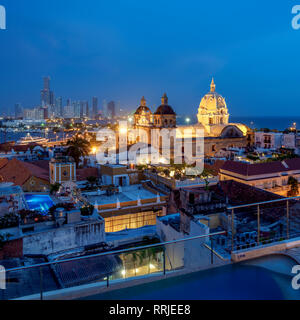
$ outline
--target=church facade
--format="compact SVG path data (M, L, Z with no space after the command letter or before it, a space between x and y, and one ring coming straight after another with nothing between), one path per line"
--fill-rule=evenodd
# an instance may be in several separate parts
M198 123L193 125L177 125L175 112L168 102L168 98L165 93L161 99L161 104L153 114L151 110L147 105L144 96L141 100L141 102L134 115L134 119L133 128L140 133L128 139L132 142L142 142L153 146L161 152L163 147L163 143L159 133L163 129L170 132L170 140L175 139L171 144L171 148L175 148L176 144L185 132L192 132L191 136L187 138L193 144L197 135L196 129L201 129L204 134L204 155L210 157L217 156L220 151L232 147L245 147L253 145L254 138L252 130L244 124L229 122L229 114L226 102L222 96L216 92L216 86L213 79L210 86L210 91L202 98L199 106L197 115ZM173 134L175 127L177 132L176 138Z

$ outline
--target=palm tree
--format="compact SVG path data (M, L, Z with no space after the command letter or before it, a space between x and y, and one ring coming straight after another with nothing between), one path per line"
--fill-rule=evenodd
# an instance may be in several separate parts
M292 197L297 196L299 192L298 181L297 179L291 176L288 179L288 185L290 185L290 189L287 194L288 197Z
M93 176L90 176L86 178L87 182L88 182L88 186L92 189L96 186L94 185L97 185L98 180L97 177Z
M77 169L81 157L83 157L89 155L90 151L90 145L88 141L83 138L76 136L67 142L68 149L67 150L67 154L73 158L76 164Z
M58 192L61 186L61 184L57 183L53 184L51 184L50 187L50 194L54 194Z
M210 182L209 183L209 178L212 174L208 169L204 168L202 173L197 177L199 177L204 180L205 184L205 190L207 191L209 190L209 186Z

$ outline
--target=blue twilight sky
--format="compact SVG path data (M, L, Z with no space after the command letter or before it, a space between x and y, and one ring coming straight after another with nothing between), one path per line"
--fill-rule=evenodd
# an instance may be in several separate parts
M0 0L0 4L7 8L7 31L0 30L0 112L6 112L20 101L25 108L39 104L43 76L50 75L51 86L57 96L75 99L90 99L97 95L101 104L103 99L121 101L121 106L132 109L138 105L140 99L143 94L151 107L159 105L162 94L166 91L169 97L169 102L178 114L195 114L201 98L209 89L210 77L214 76L218 92L226 98L230 114L236 116L262 116L275 115L300 116L300 31L291 29L292 7L300 2L285 0L253 0L249 1L227 0L180 0Z

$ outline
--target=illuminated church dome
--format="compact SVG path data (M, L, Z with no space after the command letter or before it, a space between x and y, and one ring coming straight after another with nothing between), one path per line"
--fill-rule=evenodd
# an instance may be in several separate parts
M204 125L228 124L229 116L227 106L225 100L222 96L215 92L216 87L213 78L211 84L210 92L205 95L202 99L198 111L198 122Z
M156 127L163 128L175 128L176 126L176 114L171 106L169 106L168 102L168 98L166 94L166 92L161 99L161 105L159 106L154 114L154 124Z
M157 109L155 113L155 115L175 115L175 113L172 107L168 105L168 98L165 92L161 100L161 104Z
M134 115L135 123L135 125L148 126L153 124L153 115L149 107L146 106L146 101L145 97L142 97L140 104L140 105L137 109Z
M137 109L135 113L135 115L148 114L152 114L152 113L149 107L146 106L146 100L144 96L143 96L141 100L141 104L140 105Z

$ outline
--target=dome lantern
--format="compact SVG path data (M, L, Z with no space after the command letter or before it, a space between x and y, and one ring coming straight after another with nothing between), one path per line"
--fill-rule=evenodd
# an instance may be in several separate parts
M168 105L168 98L166 93L164 93L163 97L161 99L161 104L164 105Z
M146 107L146 100L144 96L141 98L141 103L140 101L141 104L140 105L144 107Z
M212 81L210 86L210 90L211 92L215 92L216 86L214 82L214 78L212 78Z

